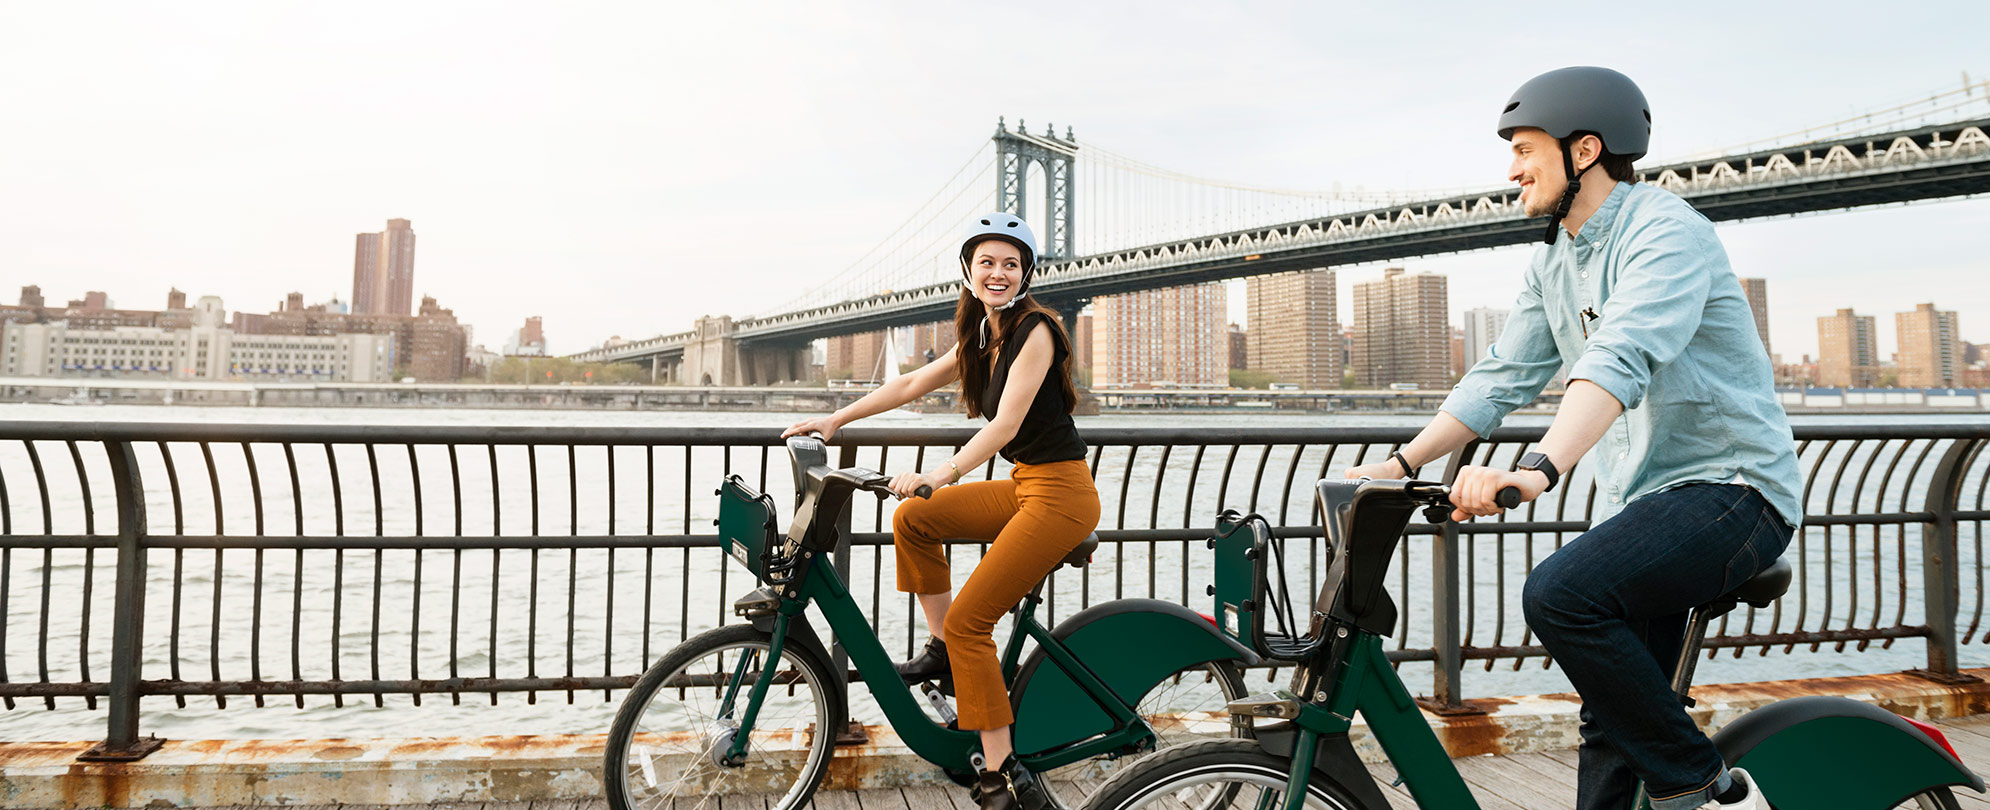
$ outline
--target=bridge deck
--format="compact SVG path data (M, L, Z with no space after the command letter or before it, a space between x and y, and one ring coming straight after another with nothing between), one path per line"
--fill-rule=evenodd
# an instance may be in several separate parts
M1571 750L1466 758L1453 760L1481 803L1482 810L1539 810L1574 807L1576 787L1576 754ZM821 792L812 805L819 810L973 810L965 791L954 787L926 786L899 789ZM292 807L288 810L547 810L607 810L601 799L571 801L496 803L450 803L392 806L340 805ZM1966 763L1980 772L1990 765L1990 714L1937 722ZM1419 810L1404 790L1387 786L1395 777L1388 765L1370 765L1393 810ZM765 810L764 796L719 796L698 805L703 810ZM1990 810L1990 797L1964 789L1956 794L1964 810Z

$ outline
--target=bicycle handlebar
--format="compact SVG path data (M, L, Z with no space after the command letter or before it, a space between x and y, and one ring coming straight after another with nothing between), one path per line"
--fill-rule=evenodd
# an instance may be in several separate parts
M890 478L881 478L873 482L860 485L859 489L881 495L892 495L896 494L889 487ZM920 485L914 492L915 496L923 499L931 497L933 490L929 485Z
M1497 505L1504 509L1514 509L1522 503L1522 494L1516 487L1508 486L1503 488L1496 494L1495 501Z

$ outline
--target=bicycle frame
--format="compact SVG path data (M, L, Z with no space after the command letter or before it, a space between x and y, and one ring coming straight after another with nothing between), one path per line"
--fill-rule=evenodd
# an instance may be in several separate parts
M734 497L722 500L720 525L733 556L776 593L778 604L771 617L772 649L757 673L749 672L756 664L744 655L736 665L722 704L729 712L752 674L751 686L728 756L734 760L741 756L765 694L776 678L782 646L812 603L833 631L859 676L868 686L892 728L909 748L926 760L953 772L972 772L971 756L979 749L979 733L948 728L928 718L911 688L902 683L887 653L832 562L834 538L815 537L819 524L811 523L791 529L787 544L771 531L771 502L732 477L720 491L734 490ZM1111 730L1019 756L1030 769L1040 772L1103 754L1151 747L1156 734L1131 706L1034 616L1040 597L1033 591L1013 613L1013 628L1000 661L1004 678L1013 683L1026 641L1032 641L1111 721ZM832 483L816 492L820 502L803 501L811 511L845 507L852 487ZM730 504L765 504L764 514L727 513Z
M1324 708L1283 689L1271 694L1272 699L1252 698L1252 715L1287 719L1298 729L1291 760L1296 763L1314 762L1322 736L1347 733L1358 711L1420 807L1477 809L1479 805L1393 667L1388 662L1379 636L1354 629L1335 643L1329 658L1337 672ZM1290 810L1302 809L1313 767L1295 767L1286 788L1284 807Z

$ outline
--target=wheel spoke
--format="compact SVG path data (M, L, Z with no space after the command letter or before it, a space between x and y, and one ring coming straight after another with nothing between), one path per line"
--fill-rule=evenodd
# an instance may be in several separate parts
M695 637L670 653L629 692L610 740L610 756L622 757L609 768L621 776L608 785L611 810L717 807L722 794L768 794L779 797L778 808L804 807L827 765L833 741L815 732L833 722L823 665L791 648L774 661L773 681L786 687L767 692L751 729L740 729L736 720L746 712L741 698L770 662L767 637L748 626L730 626ZM726 755L743 732L744 763L727 766Z

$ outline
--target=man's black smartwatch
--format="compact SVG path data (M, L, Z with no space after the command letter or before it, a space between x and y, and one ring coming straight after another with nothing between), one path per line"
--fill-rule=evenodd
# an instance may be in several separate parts
M1553 490L1558 483L1560 475L1550 460L1545 454L1538 452L1530 452L1523 455L1516 465L1518 470L1538 471L1544 474L1549 480L1545 491Z

